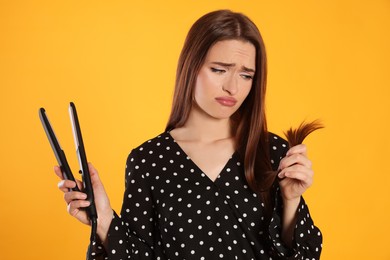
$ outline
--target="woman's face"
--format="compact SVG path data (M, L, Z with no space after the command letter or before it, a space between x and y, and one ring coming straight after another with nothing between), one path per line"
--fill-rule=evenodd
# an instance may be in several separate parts
M255 72L255 64L256 50L252 43L238 40L224 40L216 43L210 48L206 56L204 63L201 68L197 77L194 96L196 103L201 110L211 117L218 119L224 119L228 118L237 111L249 93L252 86L253 79Z

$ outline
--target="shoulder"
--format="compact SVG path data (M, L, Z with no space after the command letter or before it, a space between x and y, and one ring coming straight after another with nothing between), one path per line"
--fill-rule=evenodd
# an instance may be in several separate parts
M166 148L169 143L170 143L172 138L168 132L164 132L144 142L133 150L141 150L139 151L147 150L151 150L163 148Z
M126 165L126 178L135 179L145 179L152 174L155 174L157 168L161 169L161 162L165 160L169 154L170 147L172 147L174 143L168 132L164 132L144 142L135 148L131 150L127 158Z
M144 142L135 148L131 150L131 153L129 154L129 158L150 157L157 156L163 152L170 149L169 146L171 142L172 139L168 132L164 132Z
M284 151L285 149L286 153L289 148L289 145L287 141L283 138L271 132L268 133L268 137L270 148L270 149L275 151L279 149L279 150Z
M268 136L270 158L272 166L277 168L281 159L285 156L289 148L289 145L287 141L281 137L269 131Z

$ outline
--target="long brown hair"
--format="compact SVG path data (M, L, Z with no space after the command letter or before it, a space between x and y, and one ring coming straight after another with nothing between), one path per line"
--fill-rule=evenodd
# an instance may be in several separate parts
M186 38L178 63L172 109L166 128L167 131L183 126L187 120L191 110L192 103L197 76L210 48L218 41L234 39L249 42L254 45L256 52L256 70L253 80L253 84L248 96L236 113L231 117L232 125L232 133L235 137L235 147L244 163L245 177L252 190L261 196L268 213L272 208L271 188L276 178L276 172L272 170L269 151L268 134L265 111L265 101L267 74L267 61L264 43L260 33L255 24L245 15L227 10L219 10L207 14L198 19L191 28Z
M265 101L267 70L267 62L264 42L256 25L245 15L227 10L219 10L204 15L193 24L186 38L178 63L172 109L166 130L170 130L184 125L190 113L196 79L200 69L210 48L218 41L234 39L250 42L256 48L256 71L253 80L253 84L248 96L237 112L232 117L232 132L235 137L236 149L244 162L245 174L249 186L266 200L268 191L276 176L271 171L268 144L268 136L265 111Z
M314 121L307 123L309 122L303 122L295 129L291 128L284 132L290 147L300 144L301 144L308 135L313 132L324 127L320 120L314 120Z

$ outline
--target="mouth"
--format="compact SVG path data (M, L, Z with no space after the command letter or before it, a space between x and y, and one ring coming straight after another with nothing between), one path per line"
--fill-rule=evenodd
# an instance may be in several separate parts
M218 97L214 99L219 103L224 106L233 107L237 102L237 100L235 98L231 97Z

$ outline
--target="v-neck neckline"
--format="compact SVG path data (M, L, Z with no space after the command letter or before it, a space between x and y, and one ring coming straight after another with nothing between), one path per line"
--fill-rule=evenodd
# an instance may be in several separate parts
M214 184L217 184L219 179L221 179L224 174L226 171L232 160L236 155L237 152L235 150L233 153L228 159L221 170L216 177L215 180L213 180L208 176L206 172L201 169L182 148L180 145L173 137L170 133L170 131L167 131L166 134L172 141L176 146L178 150L182 153L191 164L203 174L207 177L208 180Z

